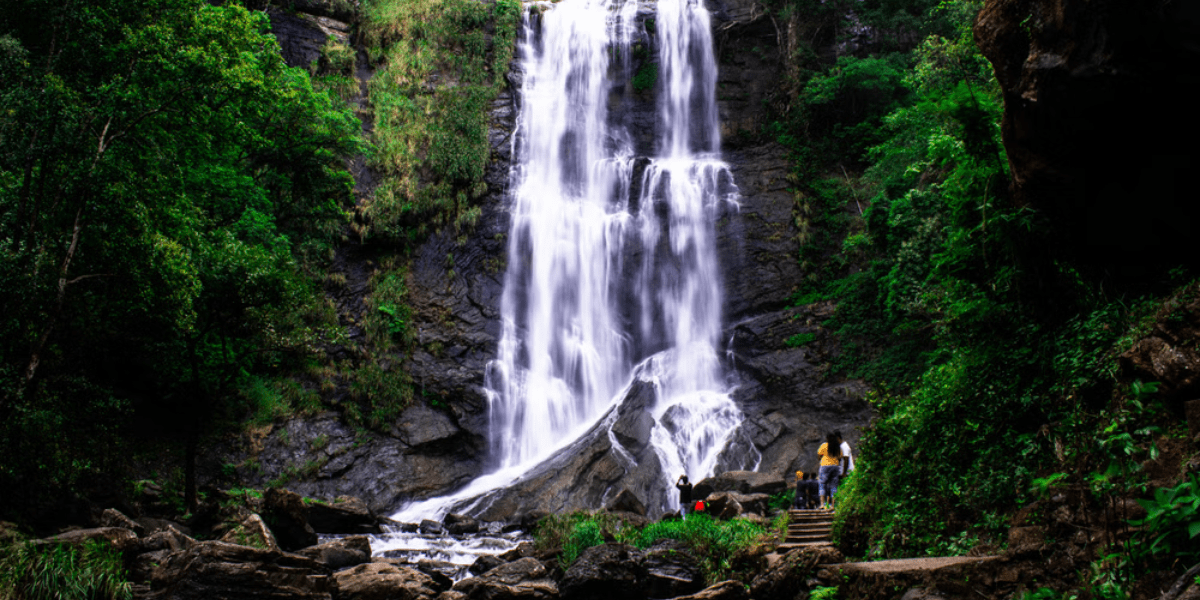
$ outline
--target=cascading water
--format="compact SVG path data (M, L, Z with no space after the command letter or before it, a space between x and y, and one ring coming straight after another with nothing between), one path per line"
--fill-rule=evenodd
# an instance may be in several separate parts
M400 520L442 514L451 505L509 483L611 414L635 378L652 383L655 393L651 439L661 465L663 491L682 473L697 481L718 466L753 467L757 460L752 447L731 458L728 443L744 417L731 399L720 359L721 293L715 238L715 220L736 203L736 188L719 154L719 127L715 98L715 69L708 12L696 0L658 0L654 29L658 39L655 136L650 144L634 134L627 109L634 101L632 59L634 45L646 37L635 0L564 0L527 9L520 51L523 80L512 177L511 223L498 355L485 373L491 413L492 450L498 470L449 498L408 506L394 517ZM677 508L675 494L663 494L667 506L651 507L654 512Z

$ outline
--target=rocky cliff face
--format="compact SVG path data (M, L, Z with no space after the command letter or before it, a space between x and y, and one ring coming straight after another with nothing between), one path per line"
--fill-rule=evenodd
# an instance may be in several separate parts
M1168 267L1196 264L1199 256L1188 248L1197 229L1188 211L1194 195L1184 178L1200 169L1200 157L1191 141L1200 130L1190 91L1200 79L1195 66L1200 55L1200 6L1188 2L1107 0L988 0L974 25L975 36L986 57L992 62L1004 92L1003 136L1012 172L1014 200L1043 212L1056 236L1059 254L1124 280L1157 277Z
M768 117L763 106L782 78L781 42L786 48L788 38L754 1L709 2L718 36L719 100L726 154L741 194L740 207L718 223L719 254L723 269L729 369L738 386L734 396L747 415L741 443L752 443L763 457L757 470L780 476L795 470L816 470L816 449L828 429L841 429L853 447L870 414L861 383L828 381L823 372L825 337L816 323L832 306L792 307L788 301L801 279L793 211L794 197L786 178L789 168L783 148L756 136ZM418 348L405 361L421 396L437 407L417 406L403 414L392 436L380 436L355 444L356 436L331 419L289 424L288 444L270 442L259 452L264 479L317 439L325 445L315 453L318 463L287 486L316 497L350 494L364 498L374 510L386 511L403 502L447 493L487 470L488 419L483 370L496 352L508 226L506 195L515 104L511 86L492 106L491 159L485 179L489 189L476 229L464 239L449 231L434 235L413 253L408 284ZM646 451L649 429L637 419L638 386L633 388L623 408L610 415L620 442L643 467L632 477L628 459L611 450L609 435L588 435L512 490L490 499L487 519L502 519L522 512L600 507L622 490L630 490L646 506L661 505L661 491L654 491L653 480L662 478L652 451ZM630 120L654 123L654 100L648 94ZM816 334L816 342L791 348L786 340L800 333ZM641 18L653 18L652 4L641 10Z

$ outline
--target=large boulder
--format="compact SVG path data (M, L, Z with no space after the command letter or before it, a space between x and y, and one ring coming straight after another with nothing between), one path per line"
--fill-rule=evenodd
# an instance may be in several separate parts
M443 522L447 532L457 535L473 533L477 533L481 527L479 521L469 516L452 513L445 516Z
M138 539L137 547L127 553L127 563L130 573L129 581L138 582L145 582L150 580L153 573L170 555L189 548L198 542L174 528L168 528Z
M814 546L792 550L755 577L750 584L750 596L757 600L793 600L799 590L807 589L809 581L815 577L820 565L840 563L844 560L841 554L834 546Z
M308 521L315 532L331 534L367 533L380 533L379 519L362 500L356 497L341 495L331 502L316 501L308 504Z
M566 571L559 585L562 600L607 600L611 598L621 598L627 600L635 600L646 598L647 572L642 564L643 554L635 547L623 544L608 543L587 548Z
M556 600L559 596L559 590L545 566L535 558L527 557L494 568L481 576L466 578L454 584L453 591L461 593L470 600Z
M317 544L318 536L308 522L308 508L299 494L283 489L272 488L266 490L263 495L264 506L262 516L274 534L281 548L288 551L292 551Z
M133 531L137 537L143 537L147 532L144 526L130 518L123 513L113 508L108 508L103 511L100 519L100 527L114 527L127 529Z
M131 530L119 527L99 527L101 528L80 529L67 532L36 542L40 544L62 544L81 545L87 542L96 541L107 543L117 550L122 552L126 550L136 548L138 541L137 535Z
M214 541L197 543L182 551L169 555L160 567L152 573L150 600L209 600L216 597L225 600L331 600L336 585L325 565L306 557L269 550Z
M418 569L386 560L379 560L335 573L339 600L425 600L434 598L445 588L437 583L432 577Z
M645 552L643 562L646 572L646 591L649 598L675 598L700 591L704 586L704 578L692 553L687 546L675 540L663 540L653 545Z
M635 515L646 516L646 508L643 502L631 491L626 488L621 490L605 507L608 512L616 512L631 513Z
M371 561L371 547L368 538L364 536L353 536L332 540L324 543L299 550L297 554L310 558L324 564L334 571L366 563Z
M709 496L705 499L707 513L718 518L727 519L744 516L752 514L762 516L767 513L769 496L762 494L741 494L734 492L719 492Z
M750 471L730 471L702 480L695 485L693 491L693 499L703 499L716 492L736 492L740 494L764 494L769 496L785 491L788 486L785 480L776 475Z
M742 583L737 581L724 581L711 586L691 595L678 597L674 600L745 600L749 597L746 590L746 586Z
M634 381L620 403L586 433L548 460L530 470L523 478L506 488L489 493L480 505L487 507L477 517L487 520L508 520L522 514L546 511L557 513L588 509L603 506L620 490L628 490L644 500L647 514L657 516L664 513L670 502L665 483L666 478L657 453L649 442L651 430L641 424L657 398L653 382L639 379ZM619 436L610 431L623 431Z
M278 542L271 530L258 514L246 512L241 519L228 525L220 539L221 542L276 551L281 550Z

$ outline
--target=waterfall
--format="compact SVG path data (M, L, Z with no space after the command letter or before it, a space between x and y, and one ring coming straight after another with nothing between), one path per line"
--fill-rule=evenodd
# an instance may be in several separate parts
M729 396L728 381L720 361L721 291L715 236L716 218L736 207L736 187L719 154L720 138L715 95L716 70L708 12L696 0L659 0L653 26L658 48L657 61L643 55L640 77L657 69L655 127L651 137L632 123L628 112L636 100L634 54L650 41L635 0L566 0L527 6L519 50L523 78L515 139L507 268L501 307L502 329L497 355L484 376L490 405L492 455L498 470L455 495L457 500L503 484L548 457L611 413L634 378L654 382L652 442L665 472L662 487L667 490L681 472L696 480L712 473L744 416ZM732 463L751 467L758 457L742 457ZM408 508L398 516L414 516Z

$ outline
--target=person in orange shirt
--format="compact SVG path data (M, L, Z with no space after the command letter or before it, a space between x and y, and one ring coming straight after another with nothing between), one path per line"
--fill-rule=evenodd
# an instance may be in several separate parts
M833 509L833 498L836 493L838 480L841 473L841 451L839 438L832 433L827 433L826 442L820 446L817 453L820 459L819 474L819 494L822 509Z

